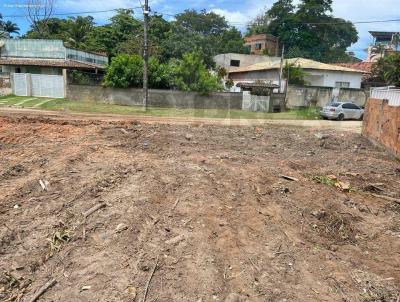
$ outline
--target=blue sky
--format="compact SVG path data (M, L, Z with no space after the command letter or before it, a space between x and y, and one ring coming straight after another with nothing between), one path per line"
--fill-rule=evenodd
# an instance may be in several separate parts
M227 20L240 29L244 30L246 24L264 9L271 6L274 0L188 0L149 0L152 10L166 14L175 14L186 9L204 9L218 13L225 16ZM333 0L334 15L352 21L361 21L395 19L400 19L400 0ZM56 7L55 12L60 13L105 10L119 8L135 7L140 6L140 0L56 0ZM358 57L365 58L364 50L372 40L368 32L370 30L395 31L400 31L400 22L386 23L364 24L357 25L360 39L358 43L354 44L350 49L356 53ZM0 11L4 16L15 15L24 15L25 9L23 3L26 1L6 0L0 0ZM100 13L98 14L92 14L98 24L104 24L113 13ZM14 17L12 18L7 18L17 23L21 28L22 33L28 29L28 23L24 17L19 18ZM137 14L140 15L140 10L137 10Z

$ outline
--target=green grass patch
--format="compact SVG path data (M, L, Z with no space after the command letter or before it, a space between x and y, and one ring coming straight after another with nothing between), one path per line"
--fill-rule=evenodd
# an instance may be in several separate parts
M64 99L55 99L43 104L36 106L40 103L50 99L46 98L39 98L35 100L30 100L20 105L26 108L30 108L52 110L56 110L85 113L95 113L116 114L142 116L173 117L197 117L210 118L233 119L273 119L296 120L302 120L319 119L319 113L314 109L305 109L291 110L286 112L278 113L252 112L240 110L212 109L191 109L169 108L161 108L151 107L145 113L141 106L129 106L106 104L91 102L71 101ZM5 105L14 105L32 97L20 97L10 96L2 99L7 101Z

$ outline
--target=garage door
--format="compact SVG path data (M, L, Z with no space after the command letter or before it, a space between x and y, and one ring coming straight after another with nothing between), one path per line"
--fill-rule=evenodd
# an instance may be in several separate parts
M64 81L63 76L57 75L49 75L35 74L31 74L32 88L32 96L38 97L65 98L64 91Z

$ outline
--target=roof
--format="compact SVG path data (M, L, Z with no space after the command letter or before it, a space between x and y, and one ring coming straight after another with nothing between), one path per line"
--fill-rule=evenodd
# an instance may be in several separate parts
M394 32L378 31L369 31L369 32L373 37L386 38L391 39L393 35L398 33L400 32Z
M105 66L92 63L88 62L84 62L68 59L69 60L55 59L31 59L9 58L0 58L0 65L14 65L31 66L54 67L66 68L85 69L105 69Z
M292 59L286 59L284 63L293 64L298 65L304 69L324 70L329 71L354 72L352 73L363 73L363 71L355 69L334 65L322 63L308 59L300 58L294 58ZM239 73L257 71L280 69L280 62L263 62L244 67L240 67L237 69L230 72L232 73Z
M246 88L262 87L274 89L272 88L279 88L279 85L274 84L270 83L251 83L241 82L236 84L237 87Z
M371 73L373 63L371 62L357 62L355 63L335 63L334 65L340 66L352 69L356 69L364 72L365 73Z

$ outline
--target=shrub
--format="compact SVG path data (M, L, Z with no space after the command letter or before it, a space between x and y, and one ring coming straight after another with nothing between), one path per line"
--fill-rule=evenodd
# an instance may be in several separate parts
M206 94L212 91L218 91L222 88L218 77L211 74L207 69L204 63L199 51L195 51L193 52L184 54L182 60L176 60L171 62L170 67L173 74L173 79L174 85L177 89L185 91L196 91L201 93Z
M104 85L108 87L128 88L129 87L141 87L143 80L143 59L138 55L132 55L122 54L113 58L112 62L107 68L104 80Z

